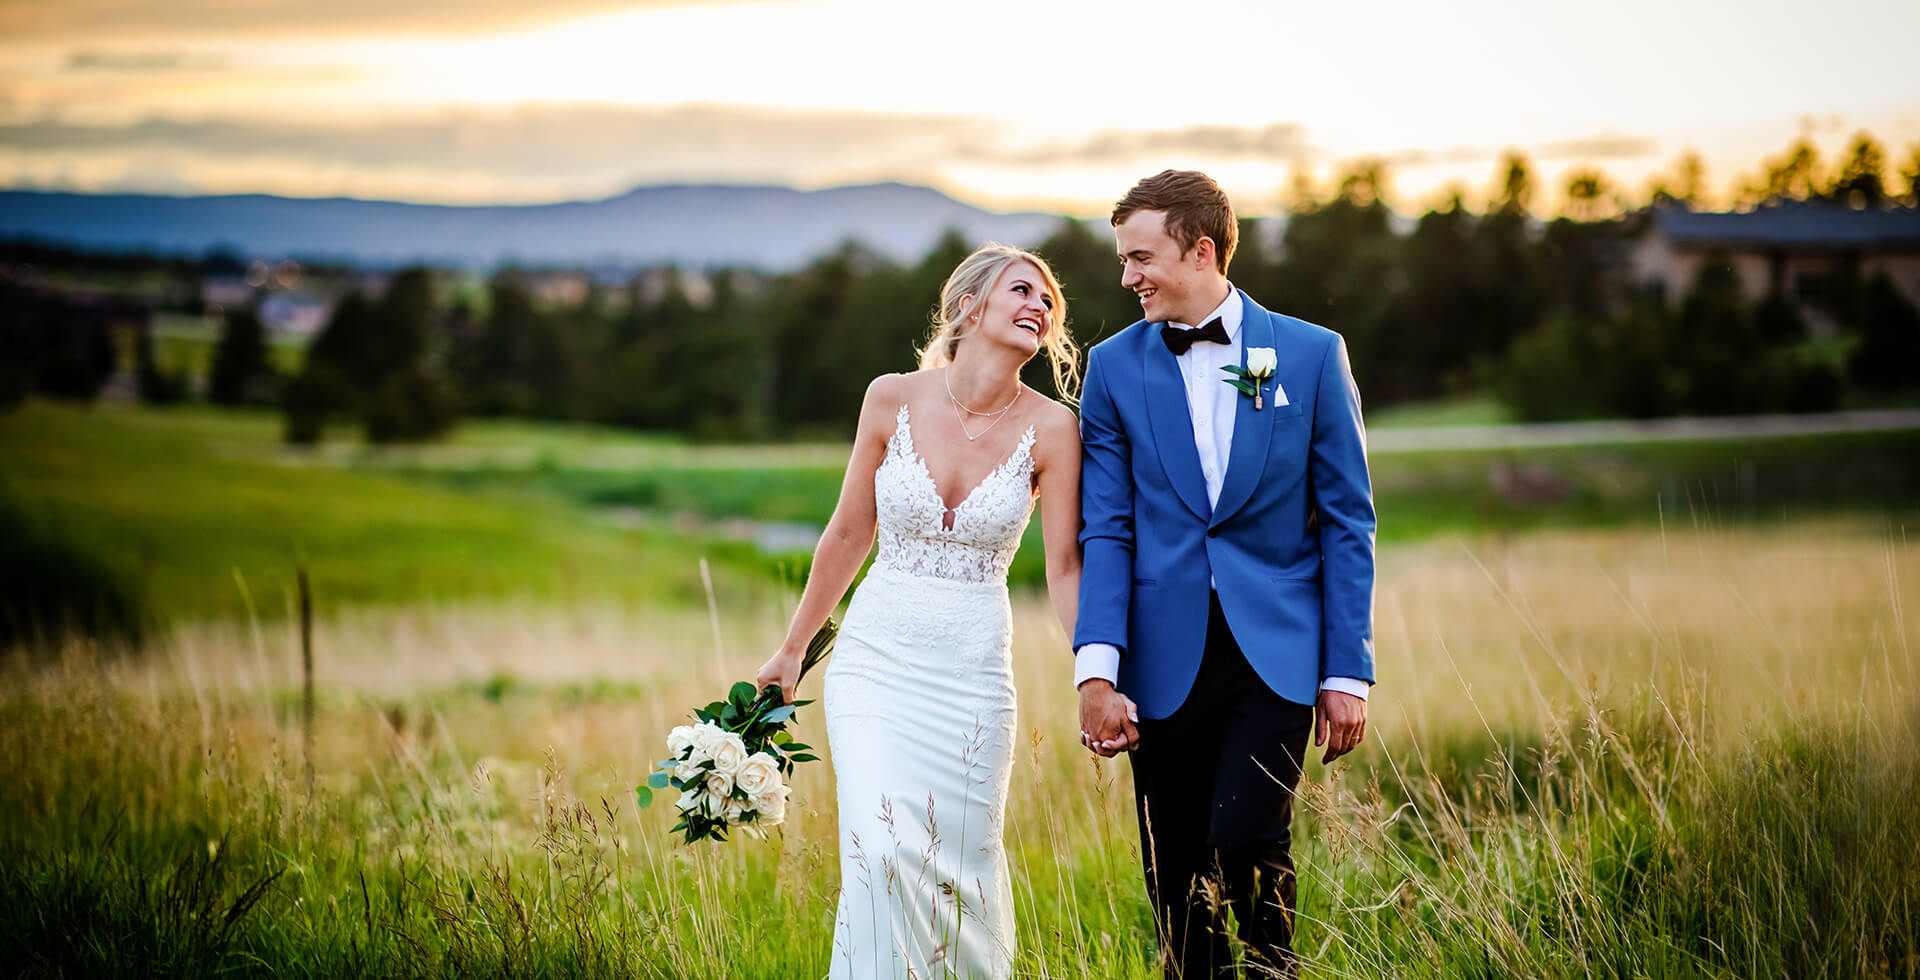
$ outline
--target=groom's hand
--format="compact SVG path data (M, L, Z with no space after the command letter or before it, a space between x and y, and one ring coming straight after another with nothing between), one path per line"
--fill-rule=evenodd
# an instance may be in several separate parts
M1314 745L1327 747L1322 763L1330 763L1358 746L1364 738L1367 710L1367 700L1341 692L1324 689L1317 692Z
M1130 751L1138 747L1137 711L1132 701L1119 693L1109 681L1093 677L1079 686L1080 703L1079 714L1082 743L1098 755L1110 758L1122 751Z

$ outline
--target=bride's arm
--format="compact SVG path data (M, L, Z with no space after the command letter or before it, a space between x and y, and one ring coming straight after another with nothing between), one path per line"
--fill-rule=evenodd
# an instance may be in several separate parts
M856 437L836 507L815 549L812 565L787 635L778 651L760 668L755 681L756 689L778 682L787 701L793 701L801 661L808 644L840 600L873 546L876 521L874 478L894 426L898 409L904 399L904 377L888 374L872 381L863 401Z
M1076 620L1082 556L1078 538L1081 528L1080 476L1081 448L1077 420L1067 407L1055 405L1045 424L1045 430L1036 441L1043 448L1037 459L1037 474L1049 596L1067 637L1072 638Z

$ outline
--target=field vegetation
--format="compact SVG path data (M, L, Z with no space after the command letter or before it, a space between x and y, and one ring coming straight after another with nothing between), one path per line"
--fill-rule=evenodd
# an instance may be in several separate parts
M74 645L53 666L13 667L0 682L0 742L13 771L0 787L6 907L0 926L9 972L46 974L770 977L824 974L836 882L833 792L826 765L802 767L793 819L779 838L689 848L668 843L666 811L635 809L632 791L660 754L665 729L756 665L781 631L784 604L719 593L716 608L605 602L434 604L329 615L315 636L317 705L310 737L301 724L299 646L292 622L193 625L117 660ZM1551 532L1508 541L1444 539L1388 552L1379 603L1380 675L1370 742L1351 762L1309 768L1301 819L1302 944L1317 976L1908 977L1920 962L1920 830L1901 816L1919 803L1914 551L1884 526L1847 522L1745 530ZM1125 767L1094 762L1074 742L1064 643L1043 602L1018 602L1016 655L1023 732L1009 817L1024 976L1105 978L1155 975ZM802 713L800 735L824 743L818 710Z
M823 975L838 876L830 768L803 766L790 825L775 839L686 848L669 842L670 808L634 805L669 727L755 668L783 630L798 568L693 524L614 521L618 506L665 515L817 521L838 446L716 450L590 428L470 425L436 448L281 450L272 415L32 405L0 419L10 539L10 600L35 582L78 582L48 592L113 597L66 607L104 615L0 657L0 895L0 971L37 976L359 975L734 978ZM1385 535L1376 612L1380 675L1368 744L1347 762L1309 766L1298 828L1303 949L1316 977L1920 977L1920 769L1916 550L1910 544L1913 437L1891 435L1505 454L1398 454L1375 461ZM1155 977L1126 766L1094 761L1075 745L1066 643L1041 595L1017 594L1015 651L1023 733L1007 830L1015 877L1022 977ZM310 724L290 582L304 561L318 598ZM1498 463L1571 486L1557 502L1515 497L1495 484ZM818 707L800 713L801 739L825 745Z

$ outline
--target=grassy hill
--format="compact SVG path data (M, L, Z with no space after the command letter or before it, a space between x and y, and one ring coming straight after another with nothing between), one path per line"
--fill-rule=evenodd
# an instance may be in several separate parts
M304 554L322 604L392 604L509 595L556 599L604 597L662 602L703 601L698 561L706 556L731 588L760 588L798 577L806 549L769 557L751 544L755 522L792 522L788 548L831 514L847 449L832 445L709 447L600 427L511 422L470 422L443 444L381 450L339 440L308 452L284 449L273 413L35 403L0 418L0 494L25 520L120 577L170 619L246 615L248 595L263 616L284 612L296 562ZM1920 495L1920 432L1511 451L1404 453L1377 456L1372 467L1384 546L1447 535L1511 534L1552 527L1722 527L1833 513L1912 523ZM1016 585L1040 586L1045 574L1037 517L1011 573Z
M104 405L89 410L37 402L0 418L0 483L15 510L124 576L166 617L245 615L248 593L264 615L282 612L301 556L310 568L318 599L323 605L416 602L484 595L690 599L701 592L698 561L704 553L730 569L751 558L744 546L693 542L679 535L614 527L571 502L549 495L470 492L395 475L334 467L277 447L278 421L273 415L189 409L162 412Z

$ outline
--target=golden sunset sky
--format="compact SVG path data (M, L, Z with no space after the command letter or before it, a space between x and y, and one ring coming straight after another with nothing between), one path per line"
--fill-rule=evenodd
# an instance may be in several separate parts
M1297 171L1325 182L1342 162L1369 155L1391 162L1395 205L1414 211L1456 184L1473 200L1489 186L1501 151L1528 153L1549 190L1576 168L1595 165L1635 192L1688 148L1705 156L1709 186L1720 191L1798 136L1813 138L1830 162L1860 129L1880 137L1897 166L1920 141L1920 2L1632 0L1604 3L1379 0L1369 3L1215 2L876 2L865 0L724 3L464 0L0 0L0 184L9 187L361 197L454 203L531 202L603 197L648 183L779 183L807 188L886 180L928 184L980 205L1100 214L1135 178L1168 166L1205 168L1232 190L1244 211L1269 212Z

